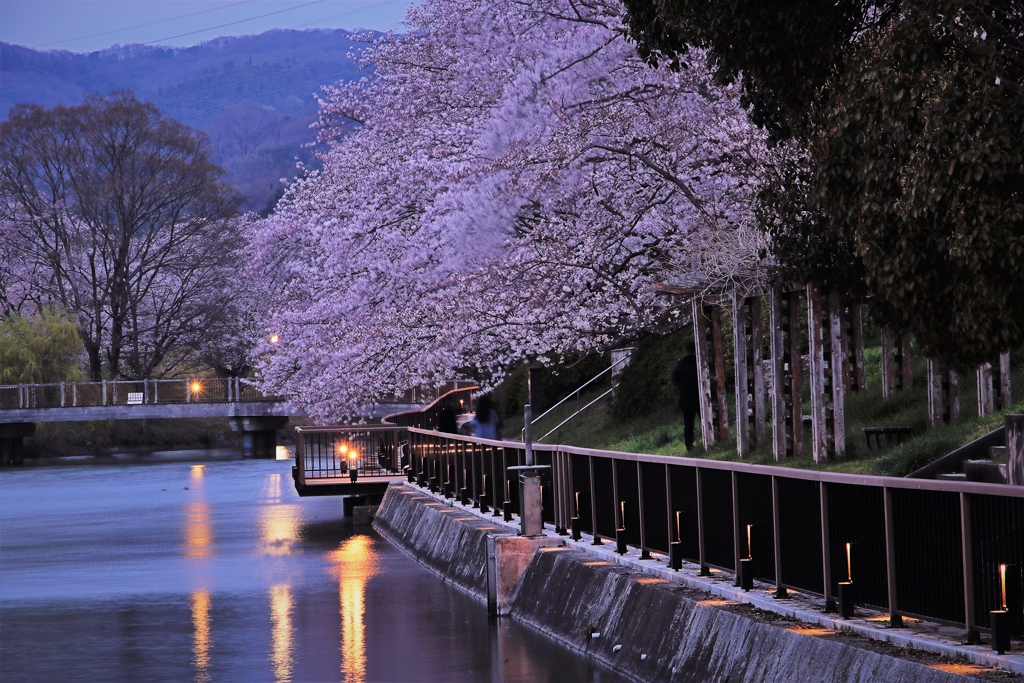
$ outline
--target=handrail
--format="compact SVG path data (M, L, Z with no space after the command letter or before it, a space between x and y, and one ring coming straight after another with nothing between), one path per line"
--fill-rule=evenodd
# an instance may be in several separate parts
M614 388L608 390L593 400L584 407L579 409L554 428L536 440L540 441L546 438L591 406L613 392Z
M588 386L606 373L612 371L618 364L627 362L630 358L629 354L614 362L607 368L599 373L562 399L542 414L531 421L531 425L537 424L540 420L571 398L575 396L578 402L580 392ZM554 428L538 439L535 440L538 442L546 438L600 400L604 398L614 390L614 387L605 392L582 408L578 408L576 412L571 415ZM525 439L525 426L522 431L524 441Z
M531 421L531 424L535 424L541 419L547 415L573 396L577 396L582 390L608 372L614 369L616 365L629 360L630 356L624 356L610 365L609 367L599 373L579 387L573 392L566 396L542 414ZM582 409L576 413L582 412Z
M640 549L642 559L657 553L674 563L686 560L702 567L738 571L744 558L759 558L750 568L757 580L774 585L776 596L785 597L788 589L826 597L826 609L845 593L840 583L851 580L858 586L857 604L889 613L891 624L898 625L905 616L964 627L972 634L989 627L990 610L998 609L999 563L1013 561L1024 547L1024 487L978 482L915 479L830 472L696 458L620 452L538 443L534 449L537 462L548 467L542 488L542 518L560 534L585 532L599 544L608 539ZM519 509L520 495L515 483L526 451L523 442L491 440L408 427L409 464L405 471L410 482L501 516L509 522Z

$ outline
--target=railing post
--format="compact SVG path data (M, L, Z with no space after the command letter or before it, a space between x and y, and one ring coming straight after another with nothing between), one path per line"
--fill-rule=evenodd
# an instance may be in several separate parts
M975 602L973 572L973 563L970 498L967 493L960 491L960 504L963 574L965 621L966 632L965 642L969 644L976 644L981 642L975 621Z
M710 572L706 562L705 547L704 514L702 473L700 467L695 468L696 477L697 499L698 533L698 545L700 572L700 576L709 576Z
M185 393L186 403L191 403L191 380L185 379L185 389L186 389Z
M779 599L784 599L788 597L787 589L784 587L782 579L781 528L779 509L779 502L778 479L774 475L771 477L772 487L773 542L774 546L774 569L776 585L775 597Z
M73 383L72 386L72 402L73 406L77 406L77 383Z
M148 384L148 379L144 378L143 383L144 384L143 401L144 405L149 403Z
M614 524L616 531L621 528L624 528L623 520L620 517L620 502L618 481L617 468L615 459L611 459L613 491Z
M153 402L154 404L158 403L158 396L159 380L158 380L154 382L154 389Z
M597 523L596 500L596 490L594 470L594 456L588 456L589 483L590 485L590 500L593 540L592 545L603 545L598 532Z
M741 586L740 568L741 550L741 540L739 512L738 506L737 475L736 470L731 470L731 486L733 529L734 563L734 586Z
M61 381L60 384L60 403L61 407L65 407L65 382Z
M883 487L884 499L885 537L886 550L887 580L890 620L890 627L903 627L902 617L898 611L896 572L895 542L893 489L889 487Z
M24 408L24 389L22 384L18 385L19 409Z
M672 502L671 477L671 471L669 466L666 462L665 467L666 501L667 523L667 539L670 557L671 553L673 540L672 527L674 522L674 518ZM681 529L679 529L679 538L681 543Z
M827 490L827 484L822 481L819 485L819 492L821 523L821 536L823 571L823 594L825 603L824 612L836 612L837 608L835 601L830 595L831 579L831 566L829 524L829 510Z
M638 481L638 498L640 538L641 555L641 559L650 559L651 555L646 545L645 525L644 504L644 491L643 487L641 463L638 461L636 462Z
M107 389L106 382L102 380L102 388L101 392L102 400L102 405L105 406L107 405Z
M301 430L297 430L296 455L297 478L300 484L304 486L305 484L305 451L304 436Z

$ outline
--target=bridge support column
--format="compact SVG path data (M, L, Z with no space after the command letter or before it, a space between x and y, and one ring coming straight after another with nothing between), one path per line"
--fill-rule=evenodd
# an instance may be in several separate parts
M0 465L23 465L24 451L23 438L34 436L36 429L35 423L9 423L0 425Z
M276 457L277 435L277 430L285 427L288 421L288 417L243 417L239 418L230 418L231 430L241 432L243 453L244 457L272 459Z

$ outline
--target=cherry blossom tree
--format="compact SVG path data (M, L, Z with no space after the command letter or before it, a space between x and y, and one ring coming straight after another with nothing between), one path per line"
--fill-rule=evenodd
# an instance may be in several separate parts
M319 126L322 141L328 143L321 170L296 181L272 215L252 232L253 267L273 302L265 326L281 343L263 346L262 376L269 390L291 394L319 420L339 419L372 397L460 374L494 382L508 366L527 356L544 360L604 349L648 331L678 325L684 314L655 294L654 282L680 270L700 270L714 283L755 284L763 275L758 256L765 247L751 212L763 170L786 151L767 149L763 133L748 123L737 88L716 85L700 52L693 51L680 71L649 69L628 40L618 1L428 0L408 12L409 32L374 38L360 58L373 74L358 82L324 87Z

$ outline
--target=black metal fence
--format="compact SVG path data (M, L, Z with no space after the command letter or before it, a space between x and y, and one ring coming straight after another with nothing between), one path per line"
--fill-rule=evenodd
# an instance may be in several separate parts
M474 384L453 389L440 396L429 405L421 410L410 411L390 415L383 419L382 423L406 427L413 427L425 429L434 429L439 427L439 419L442 411L446 409L451 410L456 415L462 415L473 411L474 403L472 393L479 388Z
M375 478L392 477L402 474L409 463L407 431L403 428L386 425L368 425L344 427L296 427L297 436L296 459L297 475L303 483L319 480L352 479L353 473L358 481Z
M858 586L858 603L897 615L965 626L969 632L989 628L989 611L1000 607L999 564L1024 566L1024 488L990 484L862 476L664 456L641 455L535 443L535 462L552 466L544 476L543 519L563 534L577 515L583 531L608 539L624 528L628 543L641 549L642 556L668 552L671 543L679 542L684 558L705 567L734 571L740 559L753 558L756 577L783 589L800 591L835 600L840 582L851 581ZM408 479L442 494L493 510L494 515L518 513L518 484L509 467L524 464L524 448L517 442L483 440L408 427Z

